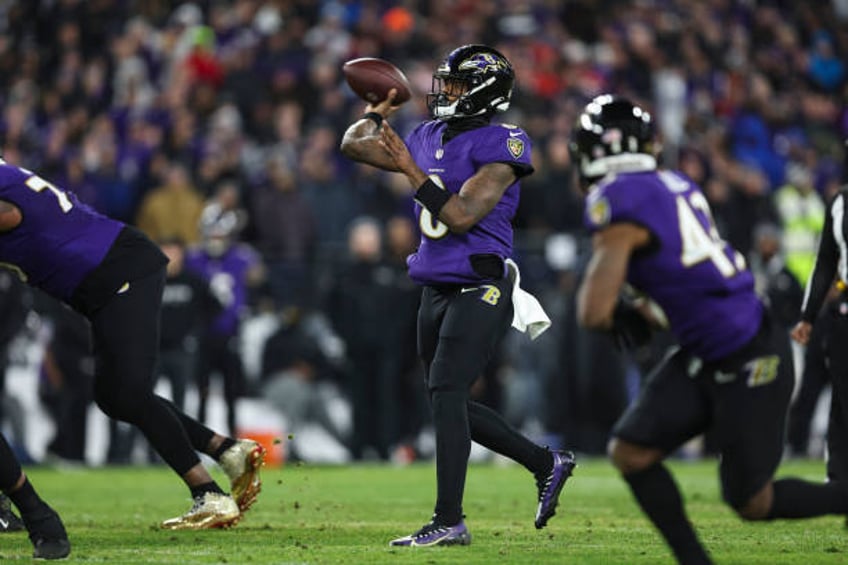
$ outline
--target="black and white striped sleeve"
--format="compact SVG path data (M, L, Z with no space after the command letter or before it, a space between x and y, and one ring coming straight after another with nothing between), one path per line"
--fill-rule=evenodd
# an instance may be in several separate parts
M845 261L848 251L846 244L846 200L848 200L848 191L840 191L833 199L828 207L816 257L815 265L806 286L803 303L801 309L801 319L810 323L814 321L837 275L842 281L848 281L848 266Z

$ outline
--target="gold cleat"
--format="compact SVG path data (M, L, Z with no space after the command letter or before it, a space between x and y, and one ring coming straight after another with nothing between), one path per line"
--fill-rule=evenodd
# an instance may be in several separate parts
M241 516L238 506L230 495L210 492L206 492L203 496L196 497L191 509L184 515L164 521L161 525L162 529L179 530L194 530L220 528L228 528L236 525Z
M256 500L257 496L261 490L261 480L259 474L259 468L263 465L266 451L260 444L253 440L241 439L223 453L218 462L231 481L231 494L241 512L247 511Z

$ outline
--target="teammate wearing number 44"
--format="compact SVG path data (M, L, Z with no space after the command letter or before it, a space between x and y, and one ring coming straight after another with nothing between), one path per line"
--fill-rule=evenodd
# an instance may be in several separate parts
M137 230L99 214L63 190L31 172L0 161L0 265L14 270L22 279L76 309L90 321L96 362L94 393L96 404L109 416L136 425L167 464L185 481L194 502L187 514L162 522L163 529L200 529L233 526L254 501L260 488L259 471L265 453L260 445L250 440L238 440L220 435L179 411L173 404L153 393L154 374L159 342L159 317L167 259L157 246ZM15 458L0 456L0 488L16 503L28 527L27 509L46 512L16 493L26 484ZM230 480L231 495L223 492L203 466L196 452L207 453L219 463Z
M391 91L387 99L367 107L365 116L349 127L342 142L342 152L352 159L406 175L415 191L415 208L422 234L419 250L407 259L410 277L423 288L418 320L418 350L424 365L436 437L437 500L431 521L412 534L391 541L392 546L467 545L471 539L463 519L462 501L471 439L522 464L536 477L538 492L535 526L542 529L555 511L561 490L575 465L572 453L541 448L508 425L496 412L468 398L472 383L482 373L496 346L523 308L513 302L516 296L528 298L517 283L517 270L507 263L512 251L512 219L519 201L519 178L531 173L529 138L518 127L491 123L493 115L508 108L514 82L513 68L501 53L484 45L465 45L452 51L434 73L433 91L427 100L433 119L420 124L404 142L385 120L397 107L392 105L396 91ZM520 330L537 321L529 317L517 323Z
M741 255L718 237L705 196L693 182L676 172L659 170L653 151L653 129L649 113L626 99L603 95L588 103L574 127L572 149L583 189L587 191L585 222L593 235L593 254L578 294L578 319L586 327L616 333L625 344L630 336L647 334L647 325L658 321L647 300L627 304L619 299L626 284L647 295L660 307L679 343L652 373L639 396L614 427L609 453L645 514L650 518L681 563L696 564L711 562L686 515L678 488L662 461L690 439L711 430L720 454L720 475L723 499L745 520L766 520L848 513L848 489L844 483L817 484L796 479L773 479L783 451L786 410L795 380L787 333L770 315L754 291L754 281Z

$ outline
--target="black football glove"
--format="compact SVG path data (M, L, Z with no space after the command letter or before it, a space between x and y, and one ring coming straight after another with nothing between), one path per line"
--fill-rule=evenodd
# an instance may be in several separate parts
M621 350L633 349L649 344L653 335L653 331L647 319L639 312L635 306L624 300L619 300L613 313L613 325L610 331L617 347Z

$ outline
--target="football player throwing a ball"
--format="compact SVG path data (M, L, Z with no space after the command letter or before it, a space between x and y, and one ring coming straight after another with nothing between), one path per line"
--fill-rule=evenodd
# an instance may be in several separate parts
M504 55L486 45L466 45L453 50L435 71L428 105L432 119L419 124L403 141L385 120L395 111L393 90L387 99L367 107L365 115L347 129L340 149L349 158L387 170L404 173L415 193L415 211L421 233L420 248L407 259L409 276L423 288L418 321L418 350L423 363L436 437L437 496L432 519L418 531L390 542L395 546L467 545L471 538L464 522L462 503L471 439L522 464L535 476L538 488L536 527L543 528L554 513L562 487L575 465L572 453L540 447L516 431L498 413L470 399L471 384L482 374L496 347L513 321L514 270L506 263L512 253L512 220L518 205L521 178L531 173L531 142L526 133L516 126L494 123L493 116L508 109L514 84L514 70Z

